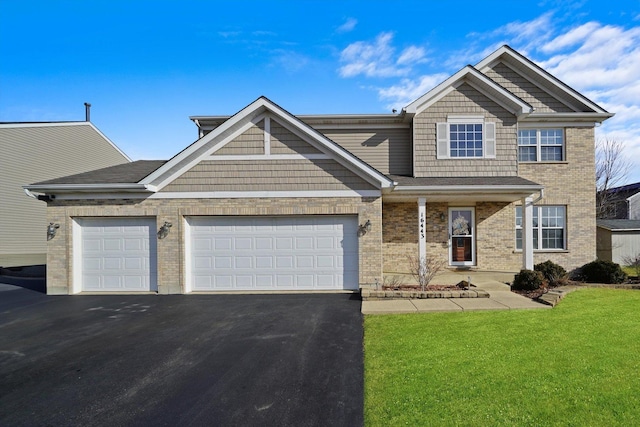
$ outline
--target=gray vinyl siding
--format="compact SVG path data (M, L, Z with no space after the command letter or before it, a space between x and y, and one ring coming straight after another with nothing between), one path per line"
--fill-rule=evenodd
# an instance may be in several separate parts
M224 191L301 191L324 190L365 190L375 188L352 172L335 161L328 159L296 159L294 160L257 160L235 161L202 161L163 189L162 192L201 192Z
M321 152L285 128L274 120L271 120L270 137L270 148L271 154L317 154Z
M640 220L640 193L636 193L635 195L629 197L628 202L628 219Z
M415 172L415 177L454 177L477 176L517 176L517 139L516 120L515 116L467 84L463 84L414 118ZM496 157L491 159L436 159L436 127L438 122L447 122L447 115L483 115L486 121L496 122Z
M568 107L553 96L536 85L508 66L503 63L497 63L492 70L484 73L489 77L514 94L533 106L536 112L572 112L573 110Z
M21 127L0 127L0 169L2 176L0 183L1 214L0 219L0 266L6 266L27 263L44 263L46 250L46 203L26 196L21 186L38 182L128 162L127 158L107 140L102 137L90 124L79 124Z
M213 153L213 155L259 155L264 154L264 119L257 124L253 126L245 132L228 143L225 146Z
M412 158L411 131L409 127L401 128L365 129L322 129L321 132L330 139L334 141L382 173L387 174L413 176Z

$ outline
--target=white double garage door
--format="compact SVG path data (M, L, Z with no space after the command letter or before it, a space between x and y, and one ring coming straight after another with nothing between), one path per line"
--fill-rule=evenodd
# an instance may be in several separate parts
M184 237L186 281L185 291L346 290L358 290L358 225L356 216L297 216L243 217L186 217ZM76 220L79 233L77 251L82 258L75 278L81 282L81 291L157 291L157 245L171 244L169 240L159 241L156 235L156 222L154 218L84 218Z

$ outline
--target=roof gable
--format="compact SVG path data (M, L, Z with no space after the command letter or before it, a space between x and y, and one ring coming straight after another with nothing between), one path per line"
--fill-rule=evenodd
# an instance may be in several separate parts
M497 103L510 112L517 116L526 115L533 111L532 106L504 88L472 66L468 65L434 88L407 106L404 110L409 114L418 114L423 111L463 84L467 84Z
M265 139L271 138L270 122L274 121L275 138L282 146L282 138L289 138L288 135L295 135L296 142L304 141L315 149L353 171L367 181L379 188L389 187L394 183L384 175L300 120L266 98L262 96L221 124L212 131L195 142L155 171L143 179L139 183L150 185L160 190L202 161L214 159L238 160L252 158L245 155L215 155L215 153L232 143L252 129L259 128L263 121L265 144L265 149L270 146ZM254 154L255 158L278 155L265 151L264 154ZM316 154L303 154L302 156L313 156Z
M603 115L605 119L613 115L602 108L531 61L507 45L504 45L494 52L479 62L476 67L480 72L485 73L490 72L497 64L502 63L508 67L516 71L522 76L560 101L576 113L594 113Z

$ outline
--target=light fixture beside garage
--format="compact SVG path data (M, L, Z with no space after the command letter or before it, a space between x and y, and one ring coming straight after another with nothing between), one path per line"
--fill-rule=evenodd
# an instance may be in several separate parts
M58 228L59 230L60 226L58 223L50 223L47 228L47 240L51 240L55 237L57 230Z
M172 228L172 223L167 221L165 221L163 225L160 228L158 232L158 238L161 239L165 238L169 233L171 226Z
M366 233L371 231L372 227L371 221L369 220L368 219L365 223L359 226L358 233L359 236L364 236Z

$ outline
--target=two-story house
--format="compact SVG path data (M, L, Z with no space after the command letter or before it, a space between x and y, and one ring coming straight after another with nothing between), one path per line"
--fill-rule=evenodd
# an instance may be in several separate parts
M381 281L385 273L408 272L409 258L440 257L452 268L515 271L549 259L571 270L595 258L594 126L611 114L505 45L474 66L465 67L396 114L332 115L295 116L263 96L232 116L193 116L200 138L168 161L142 161L29 185L27 189L48 197L48 221L58 225L57 235L48 241L48 292L52 294L141 291L168 293L217 291L357 290L360 285Z

